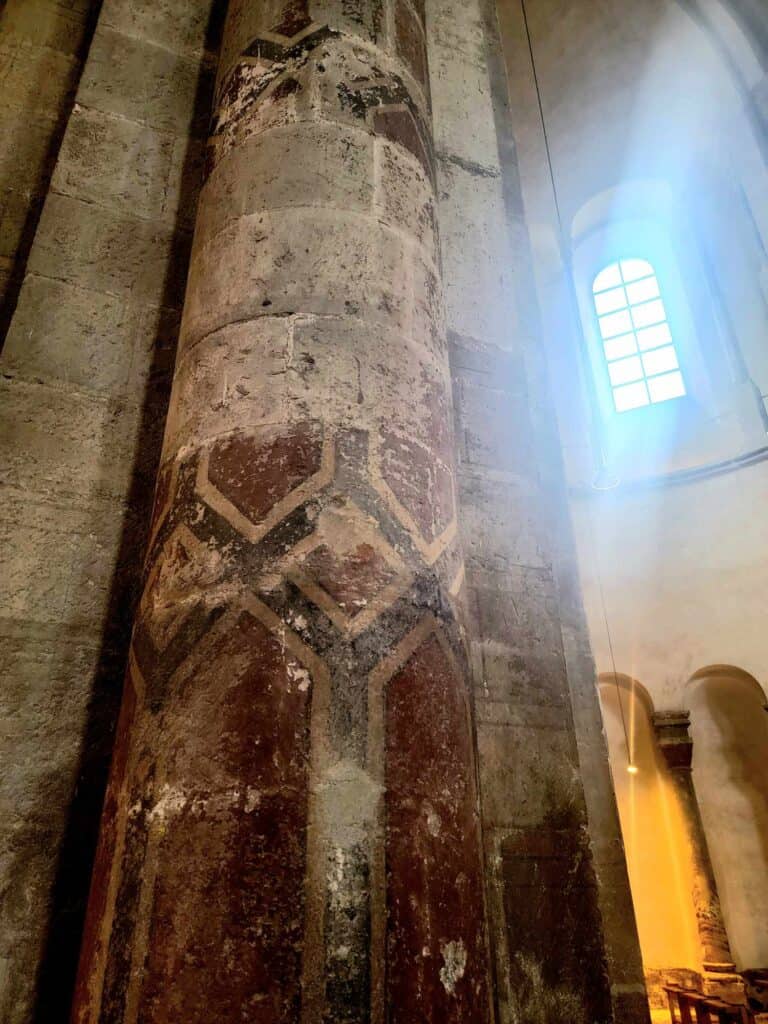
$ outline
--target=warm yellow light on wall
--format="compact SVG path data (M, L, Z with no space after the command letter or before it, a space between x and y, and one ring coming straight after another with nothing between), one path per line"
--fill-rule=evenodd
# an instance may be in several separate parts
M632 775L638 774L639 768L634 764L630 763L627 767L627 772Z

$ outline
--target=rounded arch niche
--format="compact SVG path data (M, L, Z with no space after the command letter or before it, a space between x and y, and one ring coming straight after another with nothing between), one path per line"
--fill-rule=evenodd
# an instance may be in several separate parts
M731 948L738 969L743 970L768 967L768 784L768 718L766 693L752 675L732 666L715 665L696 672L685 689L686 708L690 710L693 745L693 777Z
M662 985L670 981L691 986L702 969L694 908L691 895L693 880L686 826L662 755L657 744L652 724L653 703L646 689L637 681L627 676L608 674L599 676L599 693L637 923L649 997L652 1008L661 1009L666 1005ZM628 771L631 764L637 772Z

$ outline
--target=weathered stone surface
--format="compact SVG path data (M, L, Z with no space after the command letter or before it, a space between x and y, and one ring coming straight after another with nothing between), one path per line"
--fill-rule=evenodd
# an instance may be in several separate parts
M0 345L6 332L14 309L40 212L77 84L85 49L90 37L96 4L88 0L72 7L51 3L47 0L8 0L0 13L0 65L4 87L0 98L0 290Z
M19 375L32 380L57 380L84 389L113 394L121 391L127 382L132 358L131 333L134 326L127 306L122 298L74 286L67 282L29 275L25 281L4 350L3 367L7 375Z
M595 882L584 834L575 822L558 820L557 810L552 810L552 820L528 830L517 830L501 843L501 852L508 948L511 952L510 973L517 1013L521 1019L564 1019L580 1024L611 1019L612 1011L602 944L601 924Z
M199 62L151 41L123 34L103 25L95 37L78 91L78 103L160 130L182 134L189 132L197 134L204 130L208 111L196 109L196 94L201 88L201 70Z
M240 1019L245 1009L265 1021L454 1020L488 1022L490 1003L479 815L467 672L452 606L462 582L456 523L451 398L434 225L434 169L423 89L407 84L427 71L418 14L400 2L394 47L371 47L386 13L375 3L280 7L236 0L230 6L181 332L181 347L162 459L143 596L133 635L133 671L143 680L125 762L118 757L99 868L74 1011L77 1021ZM120 292L145 251L140 230L108 287ZM414 798L421 801L418 866L411 850Z
M345 316L353 311L364 319L409 335L416 314L412 284L416 256L401 236L368 218L333 209L299 206L246 215L209 238L195 237L196 255L190 271L189 297L185 308L183 342L185 346L234 320L252 319L267 310L269 315L311 314ZM320 248L328 255L324 260L316 259Z
M180 18L176 0L135 0L129 5L117 0L103 0L100 18L103 25L123 35L165 48L173 53L195 57L203 57L207 51L215 51L221 30L222 4L211 6L210 0L186 0L184 7L184 16Z
M109 42L116 64L101 58L109 51L99 27L93 60L87 60L87 103L81 89L76 114L68 119L96 5L86 0L11 0L0 15L3 69L0 199L4 224L0 279L9 283L7 319L16 308L3 356L4 488L0 514L6 580L2 612L2 644L13 643L14 655L3 659L4 691L15 726L2 760L17 767L3 774L0 886L5 893L0 928L0 1016L5 1024L59 1019L70 1000L109 751L123 671L176 339L193 210L202 169L201 149L189 142L188 126L206 123L205 88L210 79L190 41L209 18L211 4L155 5L131 39L115 30L122 16L125 29L139 5L113 0L102 7L115 17ZM36 219L63 133L65 138L42 223ZM26 751L27 738L46 754L36 761ZM173 56L174 32L185 48ZM1 311L0 334L8 326Z
M61 158L51 186L57 192L106 206L115 211L151 220L162 219L165 203L164 189L151 186L164 184L169 178L175 142L174 134L155 131L142 124L83 107L75 107L61 151ZM89 174L95 162L104 172L96 177Z
M36 275L65 279L81 287L94 289L109 295L126 295L138 292L146 302L154 304L179 302L183 294L186 265L171 228L64 195L50 194L42 216L37 243L30 257L29 270Z
M522 332L519 267L526 258L525 224L509 217L509 181L499 155L488 10L442 3L429 12L439 159L433 153L423 5L402 0L231 1L210 144L203 146L217 17L207 0L105 0L97 38L69 128L5 354L11 497L2 504L12 593L0 612L9 637L8 721L25 742L8 746L19 767L7 789L1 880L10 879L0 1009L12 1024L32 1020L32 976L64 964L41 998L60 1013L68 995L82 889L74 885L67 928L50 909L56 850L68 827L61 879L87 875L91 839L71 840L95 813L63 813L74 791L100 795L87 759L104 758L123 648L103 628L128 620L140 559L136 543L159 450L199 181L206 175L141 601L98 857L75 1010L77 1021L187 1020L364 1021L608 1020L605 963L569 694L575 668L589 676L552 537L564 500L552 481L559 471L537 431L551 414ZM621 850L598 842L602 907L627 908ZM26 153L0 145L0 172L18 176L46 150L45 125L35 123ZM11 260L26 230L16 187L7 190L3 252ZM465 597L474 681L469 685L457 621ZM633 974L611 963L611 976L629 1007ZM596 728L585 699L575 708L582 737ZM443 280L452 335L453 394L448 370ZM9 96L30 97L29 86L9 75ZM459 518L470 555L466 578L457 534ZM610 833L610 808L588 824ZM631 933L613 956L636 956ZM485 866L480 843L478 788L482 795ZM65 78L50 70L50 100ZM488 940L496 969L492 1009ZM43 768L34 753L49 742Z
M386 735L387 828L386 851L388 889L387 947L388 959L387 983L390 1018L394 1021L461 1021L487 1018L489 997L483 917L476 912L483 903L483 882L475 788L469 709L463 684L436 636L421 645L387 686Z

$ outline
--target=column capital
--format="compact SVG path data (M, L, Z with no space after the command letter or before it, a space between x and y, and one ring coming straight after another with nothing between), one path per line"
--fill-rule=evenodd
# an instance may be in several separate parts
M655 712L652 716L652 722L658 743L670 770L687 771L691 769L693 746L693 741L689 733L690 721L690 712L682 710Z

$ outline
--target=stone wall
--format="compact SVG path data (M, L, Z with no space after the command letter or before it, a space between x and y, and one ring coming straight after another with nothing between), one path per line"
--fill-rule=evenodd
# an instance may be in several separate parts
M509 47L503 56L496 10L493 4L436 2L431 9L429 38L439 186L439 214L453 380L459 466L461 521L464 537L492 943L495 954L497 1007L500 1021L598 1020L643 1021L648 1016L637 939L583 613L567 510L558 436L549 393L533 279L528 229L519 180L507 77L517 86L527 55ZM502 23L509 31L509 12L503 6Z
M372 996L381 1008L383 976L366 977L365 946L391 951L387 998L402 1007L416 996L441 1022L449 1011L486 1018L484 941L493 951L495 1015L500 1022L643 1020L636 943L572 559L562 479L530 275L527 229L508 117L506 80L492 4L428 4L426 24L435 133L435 172L416 111L428 95L418 10L409 3L392 4L385 31L413 95L348 84L344 68L358 67L375 26L332 4L316 9L361 37L330 71L322 63L267 93L255 116L269 143L238 135L239 116L224 116L212 150L218 187L204 210L199 251L229 238L229 247L198 261L158 503L155 557L133 670L149 650L150 687L158 687L183 619L167 612L198 590L225 593L191 534L217 524L222 565L245 552L274 559L250 525L272 514L263 497L286 482L265 477L252 494L242 480L243 466L281 466L301 500L283 508L285 530L306 530L291 558L259 582L263 598L239 609L235 630L210 638L222 666L236 665L244 718L233 730L258 730L271 712L246 700L248 682L267 670L310 721L301 681L308 665L331 703L313 714L309 943L317 962L305 978L312 1007L325 998L340 1016ZM0 1003L2 1024L55 1019L68 1000L137 583L172 369L209 102L214 38L211 2L105 0L28 265L2 367L6 494L2 504L9 597L0 622L9 680L2 713L9 722L0 872L7 893ZM122 886L114 949L105 947L118 885L96 901L88 944L106 999L139 999L129 965L167 913L198 921L188 878L204 876L207 862L204 831L189 877L174 867L190 850L163 843L162 816L197 812L196 798L180 803L119 757L107 820L103 875ZM475 730L468 741L459 650L435 626L393 641L416 613L451 618L451 605L467 627L474 683ZM183 686L175 696L176 760L158 770L187 778L186 726L204 729L223 676L209 667L200 676L203 706L186 707ZM458 464L458 516L467 557L465 577L452 526L442 314L436 265L444 278ZM245 242L226 234L268 206L273 235L250 235L272 277L249 280L249 259L240 259L240 294L225 260ZM361 751L368 741L390 780L386 856L397 870L385 875L375 816L375 795ZM183 970L184 952L155 940L152 980L140 997L154 1008L176 997L165 981ZM435 908L462 899L461 941L418 943ZM259 35L250 57L274 58L279 39L308 29L301 3ZM464 841L468 870L461 893L444 887L440 820L449 839ZM486 892L476 888L474 745L479 758ZM134 772L146 828L127 837L122 770ZM432 814L412 816L414 774L443 729L421 782L435 798ZM152 919L142 857L160 855L160 918ZM369 601L386 622L368 636L350 602ZM380 717L366 727L358 676L370 661L369 694ZM131 853L111 877L110 821ZM240 451L228 435L244 416L255 432ZM231 898L247 867L235 857L221 901ZM431 251L433 173L438 197L439 259ZM331 111L342 146L332 147L327 124L312 125L319 109ZM297 726L293 767L308 762L307 731ZM246 16L225 62L255 37ZM293 232L310 189L315 211L297 236ZM205 462L204 476L188 475L194 440ZM333 877L330 835L347 842ZM342 682L327 688L319 650ZM327 757L328 742L345 752L340 773ZM203 928L196 939L202 957L216 957ZM442 805L435 794L450 772L454 789ZM313 259L325 244L335 256L322 270ZM257 346L242 345L247 312ZM253 810L237 805L243 837ZM82 991L80 1010L95 1013L91 992ZM158 690L150 703L148 722L166 698ZM385 926L384 899L401 908ZM412 837L422 868L410 875ZM374 438L401 429L388 449ZM245 73L233 101L250 96ZM368 870L376 899L367 918ZM269 636L290 636L291 655ZM490 913L489 936L483 930L483 894ZM318 445L318 421L332 441Z
M27 259L62 137L72 106L84 57L88 47L100 0L8 0L0 9L0 76L2 83L0 110L2 133L0 144L0 334L1 346L15 306Z
M0 944L0 1019L6 1024L35 1020L61 1020L72 985L98 821L169 388L200 171L201 133L207 125L212 67L207 51L215 44L210 0L178 4L139 0L105 0L31 251L2 361L2 575L5 585L0 621L3 666L2 821L0 840L0 887L4 894ZM35 57L40 72L22 95L41 114L29 117L31 144L53 121L52 111L71 87L86 4L51 4L48 20L39 14L45 4L9 4L3 15L4 45L24 31L36 35L48 26L61 49L18 48L3 87L3 104L22 56Z

